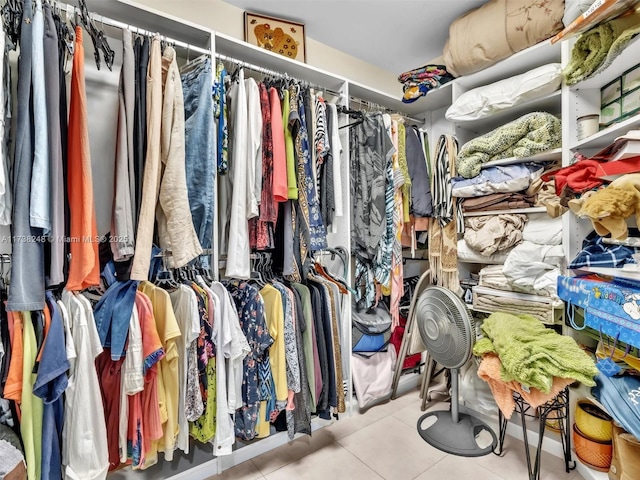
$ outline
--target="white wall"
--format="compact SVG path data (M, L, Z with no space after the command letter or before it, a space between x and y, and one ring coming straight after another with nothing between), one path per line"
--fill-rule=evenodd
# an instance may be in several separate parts
M307 37L306 44L307 63L316 67L345 77L352 80L378 89L400 98L402 94L401 84L397 82L397 74L380 68L343 52ZM135 3L175 16L242 40L244 39L244 18L242 9L219 0L135 0ZM330 15L326 16L330 22Z

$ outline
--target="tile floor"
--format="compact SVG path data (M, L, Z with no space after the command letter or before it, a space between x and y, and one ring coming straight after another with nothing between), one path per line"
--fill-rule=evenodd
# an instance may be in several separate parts
M422 415L418 393L413 391L393 401L370 408L365 413L343 418L331 425L294 441L223 472L221 476L211 476L208 480L421 480L527 480L527 469L523 442L510 437L506 439L504 457L490 455L473 459L449 455L430 446L421 439L416 430L417 419ZM564 461L547 453L543 454L541 480L584 480L578 472L564 473ZM443 409L444 403L430 408Z

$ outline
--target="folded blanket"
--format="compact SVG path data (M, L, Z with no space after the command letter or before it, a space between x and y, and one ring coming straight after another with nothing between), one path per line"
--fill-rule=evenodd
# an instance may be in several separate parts
M527 189L533 180L537 179L545 169L537 164L515 164L514 165L487 167L489 168L482 169L478 175L472 178L454 177L451 182L452 186L452 196L462 198L481 197L495 193L504 193L519 192Z
M479 197L469 198L464 201L462 208L464 212L472 212L515 209L520 208L530 208L535 205L536 199L536 195L526 195L519 193L497 193Z
M496 353L502 362L501 377L504 381L517 381L525 387L534 387L545 393L551 393L554 377L566 378L579 381L587 386L595 386L594 378L598 371L592 358L579 347L573 338L558 334L554 330L546 328L542 323L529 315L513 315L506 313L498 312L490 315L483 323L481 328L486 337L475 343L474 354Z
M640 14L635 14L617 18L599 25L580 35L572 49L570 60L563 72L566 84L572 85L593 76L606 68L621 52L628 44L632 38L640 32Z
M505 261L503 270L508 280L509 285L516 291L544 296L557 296L557 280L561 273L560 268L564 262L564 248L560 245L541 245L526 241L523 241L512 250Z
M483 255L488 256L498 251L505 250L521 242L522 238L522 230L527 220L526 215L518 214L502 214L494 216L484 216L465 218L465 228L464 239L470 247L479 252Z
M523 158L553 149L561 146L561 123L559 119L550 113L542 112L532 112L521 117L484 135L471 140L464 145L460 150L457 157L457 168L458 174L466 178L476 177L480 172L482 164L491 161L514 157Z
M593 231L583 240L582 249L571 262L568 267L570 269L578 269L584 267L622 268L623 265L636 263L634 255L640 252L640 249L633 247L621 245L613 245L604 243L603 238ZM639 231L635 229L629 229L630 236L635 236L640 235Z
M411 103L415 101L419 98L426 95L429 91L439 87L455 78L446 71L446 65L425 65L425 66L399 74L398 81L403 84L403 91L404 93L402 101L405 103Z
M514 315L518 315L525 311L538 321L549 324L554 322L554 314L550 304L532 301L521 300L508 297L493 295L482 293L473 293L473 306L476 310L490 313L497 312L509 313Z
M515 381L506 382L501 377L502 364L498 356L491 354L483 356L478 372L478 376L488 383L497 404L507 420L510 419L515 409L515 402L513 396L513 392L517 392L531 407L535 409L556 397L565 388L573 382L573 380L564 378L554 377L552 386L549 393L545 393L535 388L531 388L527 390L523 389L521 384Z

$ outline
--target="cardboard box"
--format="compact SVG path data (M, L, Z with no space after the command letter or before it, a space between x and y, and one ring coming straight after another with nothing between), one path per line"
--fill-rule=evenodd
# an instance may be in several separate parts
M621 116L630 116L640 111L640 87L627 93L622 96L621 109Z
M625 72L622 76L622 94L625 94L640 87L640 65L636 65L636 66Z
M601 108L600 117L600 124L605 127L619 120L622 115L621 100L617 100Z
M614 80L601 88L601 107L605 106L617 100L621 97L622 93L622 80L620 76Z

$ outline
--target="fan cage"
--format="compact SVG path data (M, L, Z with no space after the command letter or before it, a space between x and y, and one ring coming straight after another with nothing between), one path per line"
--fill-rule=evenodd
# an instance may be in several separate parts
M465 304L452 292L444 288L434 286L426 289L421 293L416 306L416 320L420 336L428 352L438 363L447 368L459 368L467 362L471 356L473 344L476 336L476 330Z

